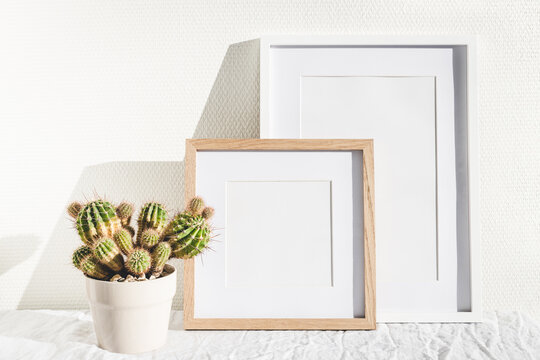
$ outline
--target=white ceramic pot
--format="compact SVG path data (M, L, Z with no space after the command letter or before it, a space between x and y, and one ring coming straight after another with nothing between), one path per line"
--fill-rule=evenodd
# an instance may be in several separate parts
M174 267L167 264L168 275L153 280L129 282L112 282L96 280L86 277L86 286L99 347L112 352L131 354L150 351L160 348L166 343L172 300L176 290L176 271Z

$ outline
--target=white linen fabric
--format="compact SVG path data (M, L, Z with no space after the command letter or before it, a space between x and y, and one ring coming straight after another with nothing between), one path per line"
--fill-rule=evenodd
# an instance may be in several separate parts
M172 312L167 343L161 350L137 355L116 354L100 349L97 345L90 313L86 311L18 310L0 311L0 360L33 359L184 359L401 359L540 359L540 326L527 316L517 312L486 312L484 322L475 324L379 324L376 331L183 331L182 326L182 311Z

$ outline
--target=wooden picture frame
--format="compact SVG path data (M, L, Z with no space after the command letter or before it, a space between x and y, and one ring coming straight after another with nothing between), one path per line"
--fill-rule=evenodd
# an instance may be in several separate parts
M247 139L187 139L186 143L185 164L185 196L186 202L198 193L196 188L197 180L197 153L208 151L297 151L301 152L326 151L345 151L352 152L361 151L362 155L363 205L364 297L364 317L360 318L228 318L195 318L195 264L195 259L184 260L184 329L288 329L292 330L311 329L345 330L352 329L375 329L376 325L375 313L375 241L374 218L374 187L373 140L333 140Z
M377 210L378 234L377 320L383 323L418 322L477 322L482 321L480 238L478 179L478 127L476 113L476 69L477 37L470 36L315 35L272 35L260 37L260 138L373 138L379 148L376 155L378 203ZM415 181L412 176L389 176L385 169L396 171L400 166L407 167L406 173L430 182L424 191L408 186ZM386 130L400 128L380 115L390 109L397 113L388 117L409 124L393 134L399 141L391 141ZM432 151L420 144L429 139L425 134L433 137L436 148ZM430 95L433 100L429 108L422 105ZM423 176L435 167L433 179ZM428 154L437 161L419 160ZM422 122L422 113L429 117L431 122ZM407 112L407 107L398 104L406 104L417 112ZM418 104L408 100L417 94ZM400 159L401 154L407 154L407 160ZM417 152L413 146L427 150ZM406 197L415 198L415 202L407 201ZM404 190L398 188L407 182Z

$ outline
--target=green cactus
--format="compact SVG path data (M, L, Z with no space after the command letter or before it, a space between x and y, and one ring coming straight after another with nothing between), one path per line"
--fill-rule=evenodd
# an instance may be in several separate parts
M200 197L195 197L190 200L190 201L188 205L188 210L192 213L198 215L200 215L205 206L203 199Z
M202 252L207 247L211 237L211 228L204 217L188 212L184 212L177 215L169 225L164 236L166 241L170 242L172 249L172 256L178 258L187 259L195 256Z
M128 256L125 265L126 268L129 273L136 276L140 276L145 274L149 271L151 267L152 261L150 253L146 250L142 248L135 248Z
M76 221L76 227L83 242L88 245L93 245L96 240L105 236L111 237L117 231L122 227L119 219L116 215L114 207L109 202L102 200L97 200L87 204L78 214Z
M152 272L156 275L160 275L163 270L164 266L170 257L172 252L171 245L167 242L160 242L154 249L151 254L152 258Z
M68 214L75 219L77 219L78 215L81 210L83 206L78 202L74 202L70 204L67 209Z
M128 231L130 230L124 228L113 235L113 239L123 254L128 255L133 251L134 246L132 238L132 234Z
M137 241L134 241L135 231L130 224L134 206L124 201L116 209L109 202L102 200L91 201L85 205L75 202L68 206L68 213L76 218L75 225L84 245L76 249L72 257L73 265L82 271L86 276L101 280L107 280L116 273L117 277L129 274L139 277L151 274L159 276L169 258L174 257L187 259L199 254L209 245L212 229L208 222L214 213L214 209L206 206L199 196L189 202L186 211L179 214L167 224L167 212L161 204L153 202L145 204L142 208L138 220Z
M112 275L107 268L100 264L97 259L93 256L86 256L80 264L80 268L83 273L88 276L96 279L103 280L107 279Z
M97 258L100 263L106 266L115 272L119 272L123 269L124 265L124 260L120 250L116 244L112 239L108 238L101 238L97 243L93 251L94 256Z
M160 235L165 227L167 220L168 215L162 204L152 202L144 205L141 210L138 220L138 225L137 244L140 244L142 234L145 230L149 229L153 229L157 231Z
M150 249L157 245L160 239L160 235L156 230L152 229L147 229L142 233L140 241L140 244L143 248Z
M72 258L73 265L78 269L81 269L81 263L84 259L92 254L92 251L90 247L86 245L82 245L74 251Z
M121 202L116 209L116 213L120 220L123 227L130 225L132 215L134 211L134 207L132 204L125 202Z
M203 218L207 220L213 217L215 210L214 212L214 208L210 207L205 207L202 212L201 215Z

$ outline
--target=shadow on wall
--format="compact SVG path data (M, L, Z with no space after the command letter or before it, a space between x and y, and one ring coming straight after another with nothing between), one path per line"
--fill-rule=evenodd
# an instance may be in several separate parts
M259 99L260 89L259 76L260 62L259 55L260 41L256 39L230 45L226 53L194 134L192 138L259 138Z
M116 204L124 200L132 201L138 208L146 202L155 200L163 203L172 215L183 207L184 177L184 162L111 162L88 167L83 170L66 204L75 201L84 201L94 199L96 194ZM73 220L64 212L58 215L57 222L31 278L19 303L18 309L47 308L57 308L75 309L88 307L82 274L71 265L72 251L83 243L73 228ZM182 281L183 267L181 261L174 261L173 265L178 269L179 283L179 290L174 300L176 307L180 306L182 294ZM137 211L132 221L136 219Z
M37 236L30 234L26 234L24 235L9 236L0 238L0 254L2 254L2 260L0 263L0 276L8 271L13 267L23 262L31 256L36 250L39 244L39 241Z
M259 39L230 45L223 60L194 134L192 138L259 138ZM170 210L171 216L184 206L184 162L111 162L88 167L83 170L67 202L91 200L97 194L116 204L124 200L132 202L138 207L148 201L160 201ZM52 308L76 309L88 307L82 274L71 265L72 251L82 243L73 229L72 220L63 212L58 215L58 220L29 283L18 305L18 309ZM173 301L173 308L178 309L182 307L183 297L183 262L174 259L171 263L178 269L177 292Z

